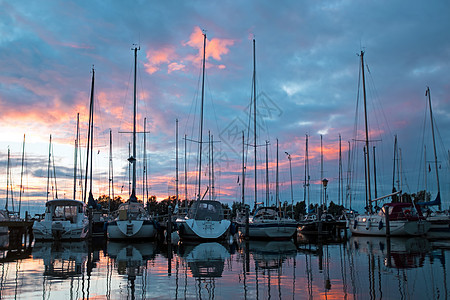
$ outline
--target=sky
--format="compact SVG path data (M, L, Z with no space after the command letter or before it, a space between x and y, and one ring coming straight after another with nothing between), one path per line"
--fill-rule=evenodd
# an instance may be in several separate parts
M94 107L93 196L108 195L110 149L113 163L114 195L127 199L129 194L129 144L132 140L134 47L139 47L137 69L137 159L137 195L142 200L144 155L144 117L146 121L145 147L149 193L160 199L176 193L176 122L178 118L178 161L180 198L185 199L185 173L188 179L187 198L195 198L196 190L201 92L201 68L204 32L207 36L204 99L203 141L208 141L210 132L214 143L203 143L201 193L205 193L209 184L209 173L213 173L215 198L224 203L241 202L242 152L246 162L245 202L254 203L254 169L252 108L253 76L253 38L256 46L256 58L258 201L275 202L276 154L277 138L279 145L279 180L281 201L318 203L325 192L320 179L328 178L327 200L358 208L364 207L364 119L360 52L364 51L367 110L369 128L371 172L375 170L378 196L390 193L393 181L409 194L425 188L436 196L436 183L429 113L425 91L430 86L438 152L439 173L445 209L449 206L450 87L448 73L450 61L450 4L446 1L280 1L38 1L2 1L0 5L0 153L2 206L6 203L8 182L8 203L11 208L11 189L15 207L21 196L25 210L43 204L47 197L72 198L74 186L74 145L78 112L80 117L80 149L77 166L77 198L81 200L80 174L85 175L85 151L92 73L95 68ZM306 134L308 138L309 194L305 188ZM396 134L401 155L394 159L394 138ZM268 163L269 193L266 197L266 140ZM24 171L21 177L23 138L25 133ZM50 134L52 138L51 168L48 167ZM9 177L7 170L8 148L11 152ZM242 145L242 131L245 135L244 152ZM341 152L339 156L339 135L342 141ZM376 149L374 169L373 145ZM19 193L22 178L23 193ZM399 170L394 172L393 161Z

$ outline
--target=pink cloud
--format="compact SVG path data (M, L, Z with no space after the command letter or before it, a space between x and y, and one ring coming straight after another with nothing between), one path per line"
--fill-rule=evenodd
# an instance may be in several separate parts
M205 52L206 59L211 58L220 61L225 54L229 53L229 47L234 45L235 41L230 39L224 39L214 38L206 42L206 54ZM195 27L193 32L190 36L189 42L184 43L184 45L187 45L193 48L198 48L198 56L188 56L187 59L197 63L201 62L203 55L203 32L199 27ZM225 66L224 65L220 65L219 68L224 70Z
M146 71L150 74L157 72L162 64L171 64L171 62L176 56L175 50L173 47L167 46L163 48L158 50L151 50L147 51L146 56L148 62L144 64Z

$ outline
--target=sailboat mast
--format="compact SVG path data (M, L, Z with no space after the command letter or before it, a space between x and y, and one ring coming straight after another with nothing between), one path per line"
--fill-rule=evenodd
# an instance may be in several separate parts
M7 183L6 200L5 209L8 213L8 207L9 191L9 181L10 175L9 177L10 170L9 172L10 166L10 149L8 146L8 152L7 169Z
M179 180L178 169L179 171L178 162L178 119L176 119L176 205L178 205L179 197L179 189L178 191L179 184Z
M184 140L184 180L185 196L185 200L186 210L187 208L188 203L187 192L187 136L185 133Z
M74 159L74 177L73 196L74 201L76 198L76 190L77 172L77 167L78 149L79 131L79 113L77 113L77 117L76 136L75 140Z
M253 101L254 129L254 178L255 176L254 185L254 190L255 195L254 204L254 208L256 208L257 198L257 143L256 136L257 138L256 127L256 60L255 47L256 43L254 38L253 40Z
M147 179L147 160L146 141L146 118L144 118L143 143L143 188L143 202L148 201L148 196ZM147 199L146 196L146 190L147 192Z
M424 194L424 201L426 201L427 182L427 169L426 152L426 145L424 145L424 181L425 185Z
M242 180L241 185L242 201L242 205L246 204L245 203L245 142L244 131L242 131Z
M129 159L132 164L132 189L130 199L132 201L137 201L136 192L136 123L137 105L136 90L137 68L137 51L140 50L140 47L136 47L132 49L134 52L134 79L133 102L133 139L132 152L133 150L132 157Z
M24 133L23 144L22 155L21 172L20 188L19 193L19 202L18 215L20 218L21 206L21 200L23 189L23 179L24 167L24 163L25 145L25 135Z
M347 165L347 174L346 197L345 206L347 206L347 198L348 200L350 210L352 207L351 191L350 187L351 181L351 144L349 140L348 143L348 151L347 160L348 158Z
M394 138L394 153L393 168L392 185L392 191L394 194L395 190L395 174L396 168L397 150L397 135L395 135Z
M377 187L377 182L376 165L376 160L375 151L376 147L374 145L373 148L373 159L374 175L374 197L377 198L378 198ZM375 202L375 206L377 206L377 202Z
M279 198L279 152L278 141L278 137L277 139L276 157L276 207L280 208L279 209L279 213L281 213L281 210Z
M84 203L86 203L87 183L88 175L88 173L90 177L90 181L89 196L93 195L92 194L92 162L93 132L93 120L94 100L93 102L94 96L94 91L95 71L93 67L92 70L92 77L91 88L90 101L89 116L88 131L87 150L86 169L84 197L83 198ZM89 162L90 164L90 173L89 170Z
M367 154L366 163L367 180L368 198L368 203L367 203L370 213L372 213L371 196L371 190L370 169L369 148L369 144L368 123L367 111L366 96L365 82L364 63L364 51L361 51L361 63L362 73L363 91L364 103L365 125L365 146L367 151L366 156Z
M323 137L324 136L320 135L320 157L321 167L320 171L321 181L322 182L324 178L323 175ZM323 187L321 187L320 192L320 206L321 206L325 203L324 198ZM326 210L326 207L325 208Z
M306 157L305 168L306 192L307 204L309 208L310 202L310 184L309 165L309 151L308 147L309 139L308 135L306 133Z
M204 93L205 71L206 49L206 35L207 34L203 33L204 38L203 45L203 51L202 72L202 81L201 102L201 109L200 122L199 143L199 159L198 180L198 188L197 199L200 200L201 196L201 177L202 155L202 147L203 143L202 139L203 131L203 120L204 98Z
M342 187L342 158L341 151L342 153L341 144L341 136L339 133L339 165L338 178L339 176L338 183L338 205L341 205L341 200L343 197L341 199Z
M431 93L429 87L427 87L426 94L428 96L428 100L430 109L430 115L432 134L433 144L434 156L435 170L437 182L438 195L440 198L440 186L438 170L437 161L437 155L435 139L434 126L434 121L432 112L431 99ZM439 201L439 210L441 210L441 205Z
M266 141L266 174L266 206L269 206L269 180L268 163L268 147L269 141Z
M110 211L110 205L111 199L114 199L114 189L113 172L113 168L112 149L112 130L110 129L109 148L109 198L110 200L108 204L108 211Z
M211 189L212 191L212 200L216 199L215 198L215 186L214 169L214 138L212 134L211 136L212 143L211 146L211 163L212 181Z
M47 185L47 199L46 199L48 202L49 194L50 177L51 156L51 135L50 133L49 150L48 164ZM9 155L9 151L8 149L8 153Z
M211 145L212 147L211 138L211 134L209 130L208 133L208 175L209 185L208 183L209 188L208 190L209 200L213 199L212 198L212 188L211 190L212 185L212 181L211 166Z

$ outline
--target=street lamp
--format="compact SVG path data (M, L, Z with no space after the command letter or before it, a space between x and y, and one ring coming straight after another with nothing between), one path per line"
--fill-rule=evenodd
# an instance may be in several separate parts
M325 205L325 210L327 207L327 195L326 193L328 181L325 177L322 181L323 187L324 187Z
M287 152L284 153L286 154L289 161L290 170L290 174L291 190L291 205L292 217L294 217L293 214L293 189L292 172L291 155Z

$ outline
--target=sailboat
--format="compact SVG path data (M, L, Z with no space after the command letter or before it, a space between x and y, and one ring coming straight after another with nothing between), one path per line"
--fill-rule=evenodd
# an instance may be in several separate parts
M253 114L254 151L255 177L255 208L253 215L248 218L248 222L242 213L237 220L241 237L242 236L251 239L291 239L297 231L297 223L295 220L285 217L280 210L276 210L279 206L278 161L278 139L277 142L277 150L276 177L276 200L277 204L276 207L265 206L261 206L257 207L257 173L256 150L257 146L256 131L256 68L255 45L255 39L253 39L253 101ZM244 187L243 189L243 200L244 198Z
M441 202L440 185L438 168L436 147L434 131L434 122L431 103L431 92L428 86L425 94L428 98L428 102L430 110L430 115L432 134L434 154L434 166L436 175L437 189L438 191L435 200L431 201L418 203L422 207L438 206L438 211L433 211L427 207L426 218L431 224L431 227L426 237L438 239L443 238L450 238L450 211L441 211Z
M142 202L138 202L136 195L136 107L137 109L136 94L137 52L140 48L136 47L134 49L134 100L133 129L133 154L128 160L132 165L132 189L130 197L127 201L119 206L117 211L113 214L114 218L107 223L107 237L110 239L150 239L155 237L157 232L155 222L151 217Z
M188 212L187 216L183 219L178 218L176 222L180 239L211 240L226 239L229 235L230 227L231 223L230 220L225 219L224 212L222 205L219 201L211 199L205 201L201 195L201 172L202 152L203 116L204 90L205 71L206 35L204 32L202 75L201 113L200 122L199 151L198 155L199 159L198 180L198 189L197 200L193 202Z
M364 102L365 124L365 149L366 177L367 179L366 184L368 198L366 208L367 210L365 214L355 216L350 220L349 225L350 230L353 235L383 236L389 234L393 236L416 236L425 234L430 229L430 223L425 220L421 213L420 208L411 203L385 203L378 213L373 213L372 202L381 200L401 193L401 191L371 200L371 183L370 174L369 145L368 126L366 102L365 77L364 72L364 51L360 51L361 63ZM386 213L389 220L389 231L387 231L387 226Z
M49 190L50 169L52 152L51 141L51 135L50 137L48 169L47 199L44 217L42 220L36 220L33 225L33 234L36 240L53 240L57 241L66 240L77 240L86 238L89 230L89 222L86 213L86 205L84 202L74 199L58 199L56 194L56 199L48 200Z

